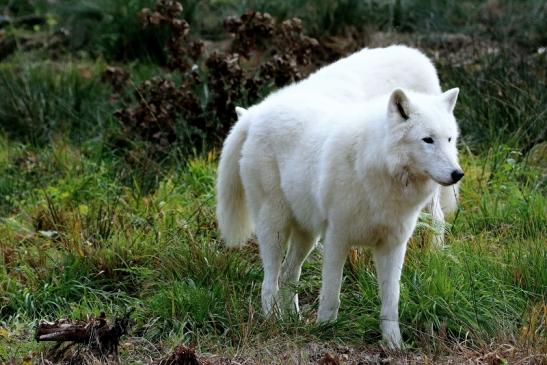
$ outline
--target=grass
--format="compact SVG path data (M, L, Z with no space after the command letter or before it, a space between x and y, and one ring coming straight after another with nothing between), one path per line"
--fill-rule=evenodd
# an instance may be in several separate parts
M118 104L109 101L111 90L99 80L108 60L141 59L126 65L136 83L158 72L157 60L129 45L138 56L117 55L106 48L125 52L121 45L139 34L128 15L143 2L95 2L83 4L111 14L127 14L99 31L59 59L43 61L44 53L38 50L16 53L0 66L0 314L0 362L20 362L29 355L35 360L51 346L33 342L33 331L38 321L62 318L82 319L105 311L108 317L120 315L134 307L132 335L121 343L122 363L151 362L181 343L194 346L198 352L224 355L258 363L286 363L290 353L304 362L316 362L316 352L345 346L369 353L379 351L377 278L369 251L352 252L345 267L340 318L333 325L314 325L318 301L321 253L317 249L304 266L302 281L298 286L303 318L267 319L260 314L260 286L262 271L256 245L251 244L241 250L227 250L218 239L214 214L214 178L219 148L183 155L178 145L161 162L147 157L145 143L124 140L112 115ZM434 362L450 356L470 355L483 361L492 350L503 359L542 361L541 354L547 352L546 330L547 306L547 193L545 155L545 54L538 53L542 23L536 20L521 27L523 33L515 37L509 30L494 35L519 47L501 47L496 55L482 55L468 64L445 62L438 64L444 88L458 86L462 89L456 112L462 131L461 156L466 175L463 181L459 211L451 220L445 249L435 251L426 243L432 229L423 223L412 237L403 272L400 311L403 336L408 346L407 352ZM448 31L458 28L470 33L491 21L473 22L474 17L489 15L495 7L491 2L464 12L467 2L448 8L422 1L398 3L383 19L368 18L367 28L408 31L411 23L420 31ZM283 16L304 13L313 32L337 33L339 24L353 25L367 12L378 14L375 3L360 3L354 13L343 10L356 4L350 0L336 3L320 2L308 13L305 1L284 4L265 1L215 2L220 12L235 12L251 6ZM202 34L214 33L218 24L204 18L218 19L209 2L186 3L187 17ZM533 9L540 15L545 8L533 1L518 3L504 1L497 3L508 27ZM31 7L24 11L54 12L58 10ZM91 60L88 55L103 54L106 59ZM124 33L115 29L126 24L131 31ZM438 20L448 13L452 16L444 23ZM429 17L417 12L429 9ZM116 36L104 42L108 33ZM106 16L93 26L111 18ZM519 350L502 352L508 347Z
M0 117L4 124L4 131L16 138L23 138L36 145L50 140L62 132L67 131L70 138L75 141L89 140L91 136L97 136L111 125L113 107L104 101L110 96L110 90L100 82L99 74L104 65L98 64L75 63L71 61L59 63L53 62L30 62L17 58L24 57L18 54L10 64L5 64L0 67Z
M7 194L11 203L0 224L0 247L4 264L0 273L0 311L6 335L0 337L0 357L3 361L24 356L30 350L44 347L32 343L29 338L34 321L62 317L81 318L104 311L109 315L119 315L131 307L135 308L135 332L155 344L165 343L166 348L179 342L193 344L199 351L229 354L244 346L252 346L273 337L302 344L311 341L333 341L353 345L374 344L379 338L377 285L370 255L365 250L351 257L345 271L340 318L334 325L320 326L313 325L320 282L320 252L315 252L306 264L300 288L304 320L290 319L280 322L262 318L259 309L259 290L262 273L256 247L252 244L240 251L224 249L218 240L214 220L213 180L216 162L214 153L194 159L165 173L155 191L138 196L131 187L121 184L112 165L98 163L68 143L60 141L34 152L56 168L39 172L43 184L24 191L16 188ZM500 169L498 160L506 151L498 147L481 156L464 154L463 161L467 173L462 190L461 210L448 235L448 247L438 252L423 244L424 229L416 233L407 256L402 282L401 317L404 337L414 351L433 348L445 343L466 341L469 346L480 347L495 339L544 346L547 269L545 190L539 187L541 167L527 165L525 158L502 162L509 166L510 173L495 174L492 168ZM22 179L27 172L20 170L22 144L4 139L2 168L21 174L10 179ZM24 346L14 347L23 338Z

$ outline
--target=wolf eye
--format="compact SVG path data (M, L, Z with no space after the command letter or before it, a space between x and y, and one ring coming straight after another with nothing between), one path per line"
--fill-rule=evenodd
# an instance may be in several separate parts
M432 144L434 143L434 141L431 137L427 137L422 139L425 143Z
M453 137L449 137L448 140L448 142L451 142L452 138Z

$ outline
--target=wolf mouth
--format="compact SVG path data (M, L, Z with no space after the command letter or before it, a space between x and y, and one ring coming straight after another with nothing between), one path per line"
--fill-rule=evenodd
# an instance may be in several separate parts
M426 169L425 172L432 180L445 187L450 186L455 184L455 182L449 182L441 181L432 176Z

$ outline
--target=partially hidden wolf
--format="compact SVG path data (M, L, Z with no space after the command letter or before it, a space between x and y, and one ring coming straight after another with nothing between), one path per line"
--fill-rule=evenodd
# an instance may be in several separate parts
M367 102L341 96L336 83L314 81L311 75L307 87L287 87L247 110L238 108L239 119L224 143L217 177L217 216L221 233L228 246L242 245L254 231L257 235L264 271L261 299L264 313L269 314L277 308L298 310L298 295L289 290L280 295L280 287L287 283L291 289L299 279L302 265L319 237L323 242L323 265L320 303L317 320L321 322L336 319L340 302L339 298L343 268L349 248L353 246L367 246L373 248L381 299L380 322L383 336L390 347L397 348L402 343L398 319L399 284L407 243L415 227L421 209L439 193L439 186L455 185L464 175L458 162L456 145L458 129L453 113L459 89L452 89L446 92L425 92L409 84L377 97L363 97ZM421 79L433 78L438 81L436 73L422 75ZM322 87L329 92L313 92Z

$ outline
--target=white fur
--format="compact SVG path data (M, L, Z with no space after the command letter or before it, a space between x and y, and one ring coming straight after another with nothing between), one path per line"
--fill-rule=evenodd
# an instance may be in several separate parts
M391 347L400 347L401 341L398 318L399 283L407 242L415 227L420 210L429 202L440 198L439 184L452 184L451 172L459 169L456 145L458 129L452 113L458 91L454 89L441 94L434 68L422 54L410 50L424 68L411 78L412 68L405 70L399 67L412 61L410 56L384 65L379 60L375 66L379 73L368 77L389 77L389 68L408 84L415 80L419 92L399 89L385 91L387 81L375 88L384 95L374 98L372 91L361 93L360 97L341 96L346 84L357 80L322 77L321 70L302 83L282 89L248 110L238 109L238 120L224 144L220 162L217 183L217 216L222 236L230 246L243 244L252 232L254 224L264 268L264 280L262 286L262 305L264 313L269 314L277 307L298 310L298 296L290 290L280 292L280 285L298 283L302 264L320 236L324 243L322 284L317 321L333 320L337 317L343 268L348 249L353 246L367 246L373 249L377 271L382 305L380 315L383 337ZM346 67L360 67L359 54L378 50L366 50L331 65L334 74L343 75ZM391 47L384 50L398 49L404 53L410 49L403 47ZM434 144L423 142L424 137L433 138ZM419 72L425 72L420 82ZM363 62L372 61L365 56Z
M273 102L264 102L252 108L241 117L225 144L219 172L219 221L226 222L226 216L233 214L232 227L221 224L223 237L235 239L240 218L244 233L250 219L231 207L243 207L245 198L254 222L264 268L264 279L262 287L262 305L265 313L270 313L279 302L279 278L284 283L295 283L299 279L301 266L319 236L324 240L324 265L318 321L332 320L337 316L343 267L348 249L354 245L373 247L378 274L382 304L380 316L383 336L391 347L400 347L401 339L398 322L399 281L407 242L414 229L420 211L437 191L438 183L450 184L452 171L459 170L455 145L447 140L457 136L458 129L447 102L450 91L442 95L430 95L396 90L388 97L381 97L368 103L336 103L329 99L319 100L302 96L291 104L281 98ZM402 118L395 103L401 99L409 119ZM298 308L297 296L289 297L294 308ZM429 144L421 140L431 136L437 143ZM283 258L289 238L291 242L282 268ZM233 164L240 156L239 169ZM229 173L226 168L235 169ZM231 210L223 210L227 205Z
M246 138L250 120L245 119L239 121L232 129L225 141L223 146L223 150L218 169L216 190L217 192L217 218L220 231L221 231L226 244L230 247L236 247L244 244L253 231L253 224L250 218L245 199L245 194L240 176L240 170L239 161L241 152L241 148ZM245 113L244 108L238 108L236 111L240 117Z
M431 60L418 50L400 45L383 48L364 49L325 67L316 72L306 79L298 83L289 86L270 96L269 99L301 94L317 95L342 102L363 102L387 93L398 87L429 94L441 94L441 89L436 70ZM459 190L459 183L449 187L439 187L440 191L433 195L432 200L426 205L426 209L432 216L439 230L434 236L434 243L438 246L442 246L444 242L444 232L445 214L452 214L457 208L457 201Z

